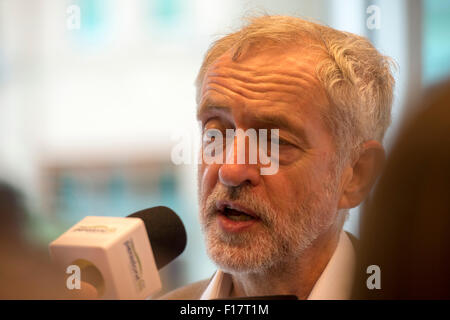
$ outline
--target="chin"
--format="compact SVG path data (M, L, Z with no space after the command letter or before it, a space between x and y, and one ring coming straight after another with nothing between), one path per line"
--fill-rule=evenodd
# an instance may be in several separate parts
M224 257L223 259L219 259L211 257L214 262L216 266L226 273L235 274L245 274L260 273L264 273L273 267L273 264L261 263L257 263L246 261L244 258L243 260L231 259L228 257ZM270 260L265 260L268 261Z
M222 270L228 273L261 273L273 267L281 258L276 254L277 250L266 244L257 244L261 241L256 241L234 244L222 241L217 237L209 237L207 241L207 253L211 260ZM249 245L250 242L254 245Z

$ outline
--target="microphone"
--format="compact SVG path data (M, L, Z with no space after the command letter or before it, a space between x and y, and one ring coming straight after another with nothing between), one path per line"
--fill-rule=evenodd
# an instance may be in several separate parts
M95 298L108 299L146 299L158 292L162 286L158 271L177 257L184 251L186 244L186 231L180 218L170 208L160 206L139 211L126 217L107 217L87 216L72 227L49 245L49 250L53 261L64 268L69 275L66 282L66 286L69 290L90 288L95 287L97 294Z
M128 217L139 218L143 220L146 230L148 236L153 249L154 257L157 269L161 269L162 268L173 260L183 252L186 246L187 238L184 226L177 214L167 207L160 206L139 211L128 216Z

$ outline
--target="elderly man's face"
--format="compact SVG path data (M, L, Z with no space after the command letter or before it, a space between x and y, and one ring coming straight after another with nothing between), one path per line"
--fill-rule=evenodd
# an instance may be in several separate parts
M209 164L203 162L199 167L199 181L200 219L205 235L208 254L226 272L260 272L287 262L299 256L315 239L335 222L339 190L339 180L334 176L335 152L333 140L320 115L320 110L327 107L327 99L314 74L318 58L306 50L286 51L269 49L248 54L237 62L232 62L230 54L226 53L214 62L207 71L202 87L198 114L203 130L214 129L222 131L225 138L225 129L279 129L279 171L272 175L260 175L261 164L239 164L235 163Z

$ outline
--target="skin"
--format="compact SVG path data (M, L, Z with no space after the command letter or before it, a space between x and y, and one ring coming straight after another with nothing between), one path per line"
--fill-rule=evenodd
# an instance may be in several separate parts
M232 296L255 296L279 294L294 294L301 299L306 299L335 250L344 221L344 216L337 210L353 207L361 202L367 194L377 174L384 155L382 146L376 141L367 141L362 148L361 157L346 165L337 177L332 177L335 167L335 143L321 116L321 111L329 105L326 95L315 76L315 67L321 57L308 50L283 50L267 48L253 51L237 61L232 61L229 51L217 59L207 70L201 90L198 113L198 118L204 130L280 128L279 171L273 175L260 175L261 164L240 164L235 163L214 164L200 163L198 173L199 180L200 218L205 234L210 257L223 269L232 274L233 282ZM214 190L240 189L264 203L268 210L265 214L276 221L273 230L259 222L237 235L227 235L217 222L218 218L207 206L215 201ZM277 233L292 231L301 241L284 256L277 255L276 237ZM257 266L247 261L252 254L261 251L261 256L254 261L264 260L264 255L274 263Z

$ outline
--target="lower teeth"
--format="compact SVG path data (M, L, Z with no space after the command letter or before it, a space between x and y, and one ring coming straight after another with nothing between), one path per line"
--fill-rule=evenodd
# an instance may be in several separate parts
M228 215L227 218L231 219L229 220L238 221L248 221L252 219L250 216L243 214L239 215Z

